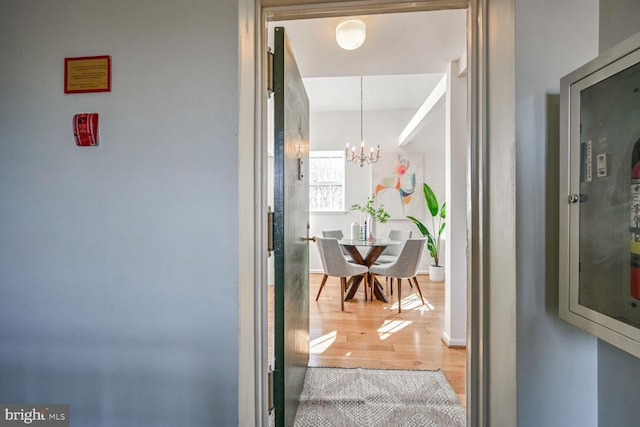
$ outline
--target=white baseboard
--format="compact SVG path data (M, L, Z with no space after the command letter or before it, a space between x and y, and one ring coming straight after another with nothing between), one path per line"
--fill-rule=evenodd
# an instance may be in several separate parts
M467 344L466 339L451 339L447 333L443 332L442 338L441 338L445 345L450 348L466 348Z

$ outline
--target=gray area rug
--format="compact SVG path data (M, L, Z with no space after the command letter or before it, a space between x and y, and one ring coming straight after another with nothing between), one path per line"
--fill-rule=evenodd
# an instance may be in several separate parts
M465 411L441 370L431 371L330 368L310 367L307 372L294 427L353 427L465 426L466 420Z

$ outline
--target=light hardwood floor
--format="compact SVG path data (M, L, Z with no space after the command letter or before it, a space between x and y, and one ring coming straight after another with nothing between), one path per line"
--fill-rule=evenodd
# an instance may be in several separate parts
M419 275L418 279L426 304L422 305L416 290L409 287L408 281L403 280L402 314L398 314L396 288L388 303L364 301L364 292L361 286L353 300L345 302L345 311L341 313L339 300L340 284L338 278L330 277L317 303L315 299L323 275L312 273L310 277L310 338L311 344L309 366L354 367L391 369L442 370L462 403L466 407L466 349L449 349L441 340L444 324L444 284L430 282L427 275ZM272 329L270 324L269 333L270 342L269 355L273 355L271 345ZM269 308L271 321L272 295L270 291L269 296Z

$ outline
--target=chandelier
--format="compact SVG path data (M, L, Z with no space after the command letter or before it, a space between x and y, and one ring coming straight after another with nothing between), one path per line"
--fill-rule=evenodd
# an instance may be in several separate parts
M358 164L362 167L365 163L368 164L376 163L380 157L380 146L378 145L374 156L374 148L371 146L369 153L365 155L365 144L363 136L363 78L361 75L360 80L360 138L361 142L359 154L356 154L356 147L351 145L351 153L349 153L349 143L347 142L345 150L345 158L347 162Z

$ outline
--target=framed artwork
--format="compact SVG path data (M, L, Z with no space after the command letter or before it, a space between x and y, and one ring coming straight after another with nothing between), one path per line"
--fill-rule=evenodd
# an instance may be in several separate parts
M385 152L376 163L372 164L372 193L376 194L376 205L384 205L385 209L390 215L390 219L406 219L407 215L422 217L424 210L424 202L422 194L423 172L423 154L419 152Z

